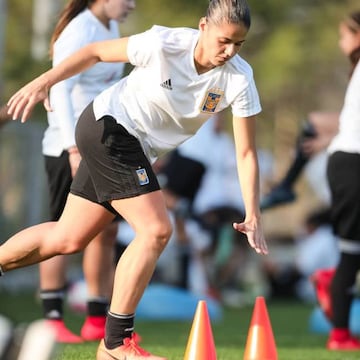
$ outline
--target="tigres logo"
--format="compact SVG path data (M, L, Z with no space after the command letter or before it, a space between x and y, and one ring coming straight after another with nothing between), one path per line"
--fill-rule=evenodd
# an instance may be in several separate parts
M139 180L139 184L141 185L145 185L149 183L149 179L146 170L143 168L139 169L137 169L136 172Z
M224 93L221 89L220 89L214 88L216 89L210 89L207 93L201 107L201 111L203 112L210 113L214 113L217 107L217 106L221 100Z

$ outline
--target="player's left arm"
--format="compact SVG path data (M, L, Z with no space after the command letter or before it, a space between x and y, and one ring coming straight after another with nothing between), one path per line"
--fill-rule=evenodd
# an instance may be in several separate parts
M240 223L234 223L233 228L246 234L250 245L258 253L263 254L267 254L268 250L262 229L259 202L260 193L259 186L259 171L255 139L256 119L255 115L250 117L233 117L233 128L235 145L236 149L237 167L246 214L244 222Z
M83 47L46 72L41 75L26 85L14 94L7 103L8 107L8 113L13 119L17 119L21 117L21 121L24 122L28 119L34 106L39 102L43 102L45 108L48 112L52 110L50 104L48 94L51 87L55 84L72 76L82 72L99 62L128 62L127 49L128 39L127 37L116 39L92 43Z

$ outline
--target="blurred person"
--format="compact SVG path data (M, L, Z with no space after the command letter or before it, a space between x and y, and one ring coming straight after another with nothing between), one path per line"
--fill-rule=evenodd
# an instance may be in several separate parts
M200 188L205 174L207 170L207 160L209 148L207 141L209 135L217 122L222 116L221 112L214 115L204 124L200 128L193 137L187 140L176 149L170 153L163 163L159 171L159 176L162 189L168 209L172 212L174 217L176 237L178 244L178 249L182 256L182 281L180 281L183 287L188 288L191 281L189 275L189 268L193 260L196 261L202 259L202 254L203 246L198 247L196 243L199 238L199 228L193 226L193 203ZM193 234L189 234L187 228L197 233L194 239ZM217 149L217 144L212 145ZM205 284L202 288L208 287Z
M190 268L193 261L198 261L198 249L194 246L193 239L188 230L188 225L191 221L192 213L192 203L201 183L201 181L206 170L201 160L193 156L182 156L180 149L183 144L173 151L158 165L157 163L158 179L161 186L165 201L174 230L173 235L169 242L173 239L174 248L176 252L176 256L178 264L178 276L177 285L182 288L187 289L193 292L194 288L191 283L192 278L200 278L197 274L203 270L201 264L190 274ZM198 138L202 128L191 139ZM188 139L185 144L189 141Z
M72 180L77 170L81 157L75 142L75 127L77 119L86 106L103 90L118 81L124 73L124 63L98 63L89 69L53 86L50 91L50 99L54 111L48 113L48 125L43 138L43 152L48 182L50 206L50 221L57 221L60 217L66 202ZM57 256L39 264L40 274L40 297L45 318L56 330L58 342L71 343L103 339L106 316L112 289L112 284L115 268L112 263L113 251L115 244L116 222L111 224L94 238L84 250L83 261L83 269L88 291L87 315L81 330L81 338L66 328L63 317L64 308L63 304L67 285L66 274L67 260L66 256ZM135 6L135 0L70 0L63 10L55 27L50 44L50 53L53 67L85 45L98 41L120 38L119 22L123 22Z
M360 268L360 175L360 65L359 61L360 55L360 11L355 11L342 21L339 26L339 46L342 52L350 59L351 65L350 79L347 87L343 106L340 113L338 133L334 138L328 148L329 157L327 171L328 178L331 195L331 217L333 230L338 239L340 254L340 259L335 271L330 288L330 299L332 311L331 321L333 326L327 344L328 350L360 350L360 341L351 334L349 327L351 303L354 297L354 289L357 274Z
M221 297L221 290L225 287L232 286L237 273L236 269L241 265L241 259L247 251L244 247L244 233L233 233L230 224L237 219L244 219L244 205L241 192L237 191L239 187L236 162L235 147L233 140L225 128L227 117L224 111L211 118L199 130L195 136L187 141L178 148L180 154L185 157L191 158L203 164L205 170L199 187L192 202L192 216L198 223L203 231L207 232L210 239L207 246L201 245L199 248L201 257L206 264L207 274L209 285L209 292L214 296ZM190 235L195 243L199 230L193 226L189 228L196 232L195 236Z
M360 87L360 11L355 11L339 24L339 46L344 55L349 58L351 66L350 77L345 96L345 100L340 113L314 113L309 119L309 125L315 120L314 126L307 126L297 148L297 155L284 179L267 195L261 201L261 206L263 210L282 204L293 201L295 197L292 187L298 176L311 156L324 147L327 151L328 160L327 165L327 177L330 194L331 220L333 231L338 240L338 246L340 253L339 262L335 268L327 268L315 272L312 277L320 304L333 325L327 344L328 350L360 350L360 341L351 334L349 328L349 321L350 307L354 296L353 289L360 266L360 231L358 219L360 215L359 205L360 195L358 186L360 178L359 168L360 160L360 103L359 99Z
M319 167L324 172L320 174L323 179L319 186L320 179L317 172L313 182L311 175L309 179L316 192L324 203L329 203L329 193L326 178L326 166L327 160L326 149L337 132L339 114L335 112L329 112L315 111L308 114L308 118L302 125L295 147L295 156L286 173L279 183L274 186L270 191L261 198L260 206L263 211L277 206L295 201L296 195L294 188L296 182L306 167L310 167L314 161L314 167L319 171ZM314 173L313 168L309 173Z
M272 297L285 297L293 298L295 297L307 302L315 302L316 296L313 285L310 278L312 274L320 269L333 267L338 263L339 253L337 245L337 240L332 231L330 220L330 212L328 208L322 208L312 212L308 215L300 232L292 241L294 241L293 258L281 262L274 259L265 261L262 265L270 287L270 293Z
M202 124L215 113L230 106L233 116L233 127L240 181L246 213L244 221L233 222L233 229L246 234L249 245L256 253L266 255L268 251L262 228L259 204L259 183L255 136L256 114L262 111L251 67L237 54L244 42L250 26L250 10L245 0L210 0L205 17L200 18L198 29L155 26L145 32L124 38L87 45L59 64L30 82L11 97L8 103L11 117L26 121L36 103L43 101L47 111L51 110L47 91L57 83L83 71L98 62L130 62L135 67L129 75L104 91L84 110L77 123L76 142L82 158L79 168L74 178L64 211L58 221L40 224L21 231L0 246L0 273L40 262L56 255L73 253L81 250L119 214L134 228L135 236L121 257L117 265L111 302L107 317L105 337L100 343L97 352L97 360L113 359L160 360L165 358L149 354L132 338L136 308L151 278L157 262L171 235L172 229L163 195L151 165L159 157L170 151L192 136Z

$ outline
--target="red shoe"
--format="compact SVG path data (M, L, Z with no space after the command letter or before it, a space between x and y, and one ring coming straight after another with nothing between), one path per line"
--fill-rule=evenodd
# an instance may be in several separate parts
M96 359L99 360L166 360L166 358L156 356L151 354L143 349L135 342L133 338L124 338L124 344L114 349L107 349L105 345L104 340L101 340L97 351L97 355Z
M86 341L97 341L103 339L105 335L105 328L106 316L87 316L83 325L81 329L81 337Z
M63 320L53 319L47 319L46 322L48 324L55 330L56 338L56 342L61 343L75 344L76 343L82 343L83 341L81 337L73 333L68 329L66 327Z
M315 288L317 299L321 308L328 319L331 320L333 315L331 299L330 290L331 283L335 273L335 267L330 269L322 269L315 272L310 278Z
M360 341L352 336L351 335L348 329L343 329L335 328L330 332L330 336L329 339L327 343L327 349L337 351L355 351L360 350Z

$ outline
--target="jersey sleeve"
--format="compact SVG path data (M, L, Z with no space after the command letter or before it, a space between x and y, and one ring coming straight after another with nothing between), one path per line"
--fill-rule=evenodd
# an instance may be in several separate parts
M254 81L252 77L249 77L247 80L240 93L235 99L231 106L233 116L240 117L247 117L255 115L261 112L261 106L259 97L257 89Z
M160 39L159 37L158 26L153 26L152 28L142 33L137 34L129 37L128 46L127 50L130 63L135 66L144 67L149 64L154 58L153 54L159 49Z

